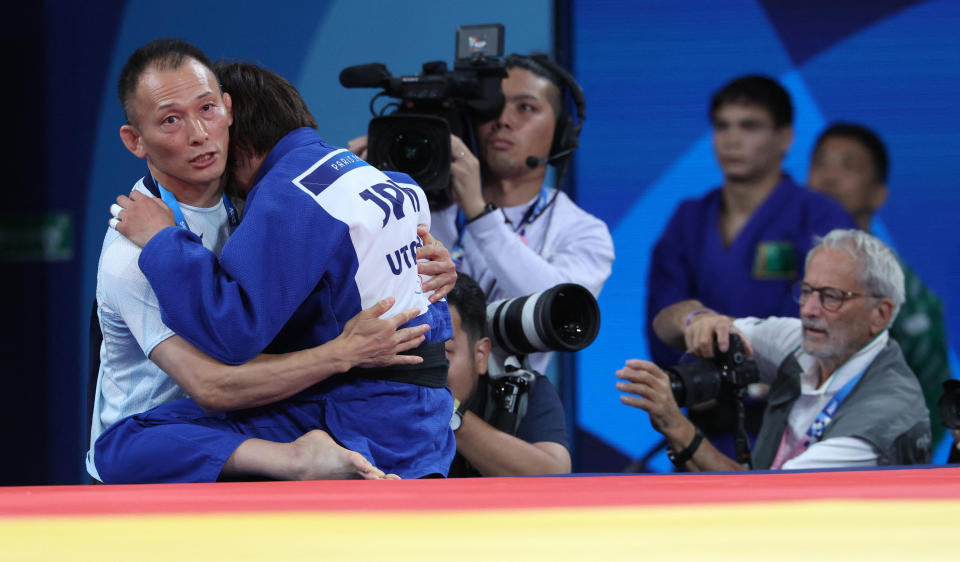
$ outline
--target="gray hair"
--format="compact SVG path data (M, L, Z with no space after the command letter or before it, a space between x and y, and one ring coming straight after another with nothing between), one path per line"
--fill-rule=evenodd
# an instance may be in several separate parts
M834 229L825 236L816 238L816 244L806 255L805 269L809 264L812 256L819 248L830 248L844 251L851 255L861 267L860 282L864 285L871 296L878 296L891 299L894 305L889 325L893 323L905 299L905 288L904 275L897 256L889 247L877 238L861 230L847 229Z

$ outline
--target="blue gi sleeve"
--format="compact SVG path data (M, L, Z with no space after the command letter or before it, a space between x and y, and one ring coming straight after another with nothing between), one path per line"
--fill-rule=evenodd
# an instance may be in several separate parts
M325 213L317 205L305 206L277 200L262 191L254 204L248 203L243 222L224 247L219 262L214 254L202 246L198 237L183 229L171 227L163 230L146 245L138 263L157 295L164 323L199 349L225 363L238 364L248 361L261 352L276 336L324 275L333 248L341 246L347 227Z

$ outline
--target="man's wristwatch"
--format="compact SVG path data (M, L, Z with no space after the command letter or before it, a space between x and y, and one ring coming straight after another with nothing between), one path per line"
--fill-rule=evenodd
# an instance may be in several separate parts
M667 445L667 454L672 463L678 468L682 468L693 456L703 440L703 436L699 428L695 426L695 434L690 444L682 451L675 453L669 443Z
M454 402L455 409L450 420L450 426L451 430L455 431L459 430L462 424L463 418L467 410L465 403L461 403L455 399Z
M496 210L498 208L491 202L486 204L483 210L477 215L472 218L467 220L466 223L467 224L477 220L482 217Z

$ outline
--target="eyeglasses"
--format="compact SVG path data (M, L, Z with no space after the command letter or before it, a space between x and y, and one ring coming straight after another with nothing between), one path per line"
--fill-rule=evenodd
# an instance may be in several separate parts
M793 300L802 306L814 291L819 294L820 302L823 309L832 312L838 311L846 301L859 297L870 296L877 298L881 298L875 295L866 295L850 291L846 291L831 287L815 287L805 282L795 282L792 287Z

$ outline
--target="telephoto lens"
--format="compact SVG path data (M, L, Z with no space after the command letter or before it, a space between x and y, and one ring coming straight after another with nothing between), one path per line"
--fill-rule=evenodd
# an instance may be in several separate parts
M578 351L590 345L596 338L600 325L600 311L595 297L585 288L579 285L568 283L526 296L492 302L487 306L487 331L495 345L511 354L526 354L544 351Z

